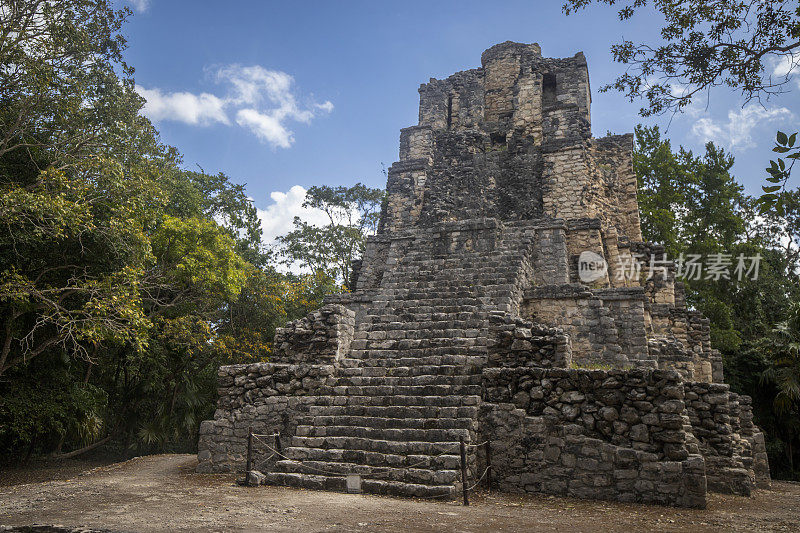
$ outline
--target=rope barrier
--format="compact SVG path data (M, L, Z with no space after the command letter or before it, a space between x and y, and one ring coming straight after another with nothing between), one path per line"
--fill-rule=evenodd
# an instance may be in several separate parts
M286 460L292 460L298 462L301 468L332 477L345 477L349 475L341 473L324 470L305 464L302 460L298 461L292 459L274 448L262 439L262 437L280 438L280 433L266 434L260 434L250 433L259 443L272 452L269 456L260 463L263 464L277 456ZM375 469L386 469L386 473L381 473L359 474L362 479L370 479L379 480L383 478L394 470L415 468L443 455L454 453L458 450L460 443L454 443L446 449L435 455L429 456L425 459L411 465L396 467L387 466L383 467L369 467ZM467 493L473 491L481 482L485 477L491 468L491 466L487 466L478 480L472 485L466 489ZM419 496L418 499L436 499L448 497L453 497L452 492L447 492L439 495L425 496ZM480 446L484 446L488 441L475 444L466 444L465 447L476 448Z
M392 469L406 469L415 468L430 461L431 459L439 457L455 450L446 450L436 455L430 456L426 459L425 459L411 465L400 467L392 467L388 466L384 467L370 467L372 468L387 469L387 473L391 472ZM324 470L304 464L303 461L298 461L302 467L330 476L337 477L345 477L349 474L328 471ZM270 457L277 455L287 460L294 460L273 448L254 434L252 435L266 448L274 453ZM381 479L382 474L371 474L367 475L359 474L362 478L371 479Z
M492 468L490 467L486 467L486 468L481 476L472 486L467 489L468 491L472 491L475 487L477 487L484 478L489 470Z

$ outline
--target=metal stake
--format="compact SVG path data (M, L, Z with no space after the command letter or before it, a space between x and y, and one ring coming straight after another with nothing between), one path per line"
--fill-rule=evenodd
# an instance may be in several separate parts
M466 453L466 449L463 435L460 439L461 472L461 476L463 496L463 505L469 506L468 494L467 475Z

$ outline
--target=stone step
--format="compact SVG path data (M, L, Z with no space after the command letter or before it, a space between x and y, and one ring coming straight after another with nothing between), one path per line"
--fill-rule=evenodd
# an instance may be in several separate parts
M482 335L477 329L470 332L460 332L456 335L434 335L429 338L413 338L420 336L420 333L394 332L402 335L395 335L390 339L368 339L354 340L351 349L356 350L411 350L423 348L436 348L443 347L458 348L460 352L462 348L471 348L475 346L486 346L487 334Z
M361 360L360 366L392 366L437 365L435 358L447 358L447 364L453 364L479 366L483 364L476 359L471 362L465 358L486 358L488 352L486 342L473 346L463 346L457 347L447 343L441 345L415 349L379 349L371 348L367 350L352 349L345 359L356 359ZM457 362L452 358L462 359Z
M434 354L417 357L406 357L400 352L381 352L374 350L363 353L359 352L358 357L346 357L340 360L340 365L347 367L419 367L460 366L472 372L479 372L487 362L486 348L479 350L474 350L478 353L471 355L447 354ZM377 353L382 353L382 357L376 357Z
M367 360L360 360L348 359L355 366L340 367L336 370L340 376L377 378L388 377L435 377L452 378L462 376L472 378L476 376L480 377L481 365L477 364L463 365L431 365L423 364L407 366L398 365L394 366L383 365L379 366L370 366Z
M458 485L447 485L435 486L389 481L364 479L361 486L363 492L367 493L421 498L452 499L457 493ZM266 483L270 484L318 490L339 491L346 491L346 478L337 476L307 475L309 474L279 472L266 473Z
M309 416L360 416L386 418L417 418L421 419L442 417L447 418L462 418L475 419L478 414L478 406L443 407L439 406L396 406L332 405L309 405Z
M319 415L317 416L306 416L297 418L298 426L351 426L381 428L443 429L461 429L476 430L476 420L472 418L448 418L444 417L428 418L397 418L342 415Z
M400 386L443 385L480 385L482 377L479 373L464 375L432 375L432 374L413 376L393 376L389 375L373 376L354 375L350 376L341 376L337 378L336 385L369 386L375 386L388 385L393 387Z
M360 341L361 343L382 342L389 340L422 341L429 339L449 339L460 340L484 337L487 335L487 330L480 324L475 325L470 325L440 328L422 329L387 330L378 329L373 325L362 331L356 331L354 334L354 341ZM427 328L421 325L420 328Z
M452 442L462 437L469 440L469 429L448 429L434 428L430 429L416 428L386 428L365 426L341 425L323 426L309 425L297 426L294 438L307 437L351 437L398 441ZM304 440L302 445L311 445L308 440Z
M358 474L362 476L362 480L367 479L390 481L397 481L407 483L416 483L428 485L443 485L452 484L460 480L460 475L458 457L453 469L433 469L418 467L403 467L397 468L385 466L375 466L350 462L345 462L318 460L305 460L301 461L283 460L276 462L275 469L284 472L305 473L315 475L334 475L345 476L349 474Z
M442 447L446 452L435 455L421 454L399 454L353 449L295 447L287 448L285 455L287 460L312 461L325 461L377 467L408 468L422 468L436 470L455 470L460 468L460 454L449 453L450 449L455 449L455 445Z
M447 396L434 395L430 396L422 395L399 395L372 396L366 395L333 395L319 398L329 405L354 406L358 405L365 406L417 406L450 407L471 406L478 405L480 401L480 394Z
M441 442L394 440L348 436L306 437L300 436L293 436L291 445L284 450L284 455L289 459L302 460L319 458L314 450L344 450L350 452L357 451L406 456L411 455L425 455L430 456L451 455L459 452L459 442ZM354 453L351 457L357 457Z
M342 385L333 387L333 395L353 397L380 397L403 396L413 397L422 396L438 396L442 397L463 396L480 396L482 392L482 386L478 384L457 385L453 384L409 385L399 385L386 384L382 385Z

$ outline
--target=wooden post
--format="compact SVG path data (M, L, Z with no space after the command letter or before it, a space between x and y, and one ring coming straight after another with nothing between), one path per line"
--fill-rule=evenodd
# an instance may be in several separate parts
M491 453L491 446L489 441L487 440L485 444L486 473L486 480L487 490L491 491L492 487L492 476Z
M246 464L246 468L245 483L249 486L250 478L250 472L252 469L252 455L253 439L253 435L252 426L249 426L248 430L247 453Z
M469 504L468 495L466 453L465 441L463 435L460 438L460 446L461 468L461 475L463 498L463 505L468 506Z
M275 450L278 454L278 456L277 460L279 460L283 459L282 454L282 447L280 439L280 433L276 432L274 436L275 440Z

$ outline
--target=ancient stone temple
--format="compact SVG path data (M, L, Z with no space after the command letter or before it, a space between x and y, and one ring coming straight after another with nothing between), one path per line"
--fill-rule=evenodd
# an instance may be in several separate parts
M261 434L280 433L282 456L257 445L254 463L269 483L344 491L347 474L360 474L363 491L422 497L447 497L461 487L459 439L467 440L468 484L475 484L485 471L488 440L494 485L499 490L703 507L708 490L745 494L770 481L763 436L753 422L749 397L735 395L724 382L720 355L710 346L709 321L685 305L683 287L660 247L642 242L630 134L596 139L591 136L589 74L583 53L564 59L543 58L538 45L506 42L483 52L480 67L420 86L419 125L401 130L399 160L388 172L387 195L378 234L368 240L362 263L354 270L355 292L329 298L321 309L277 331L274 358L268 363L222 367L219 371L219 403L214 419L201 424L198 472L243 470L248 427Z

